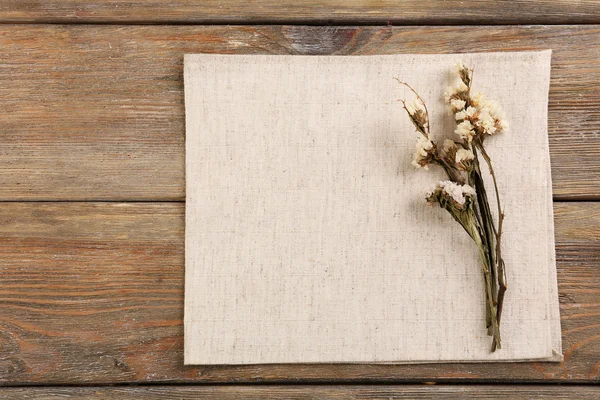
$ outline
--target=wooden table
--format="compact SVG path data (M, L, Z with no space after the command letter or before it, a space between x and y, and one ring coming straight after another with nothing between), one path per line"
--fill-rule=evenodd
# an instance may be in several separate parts
M184 399L202 396L209 399L259 398L267 395L289 398L424 398L436 395L446 398L600 397L600 388L588 384L600 382L600 25L600 0L440 1L276 0L176 0L0 0L0 213L0 386L0 399ZM370 54L527 50L553 48L549 125L555 207L556 245L565 361L561 364L541 363L412 365L315 365L183 366L184 196L184 113L182 71L183 53Z

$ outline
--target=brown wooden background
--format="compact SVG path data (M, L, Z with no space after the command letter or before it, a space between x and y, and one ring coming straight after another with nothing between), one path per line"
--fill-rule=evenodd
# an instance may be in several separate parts
M0 0L0 387L0 399L156 399L321 398L523 398L599 398L600 366L600 24L600 0L539 0L499 1L421 0L280 0L176 0ZM559 286L565 359L563 363L388 365L315 365L183 366L184 190L184 116L182 70L183 53L368 54L554 49L549 124L553 180Z

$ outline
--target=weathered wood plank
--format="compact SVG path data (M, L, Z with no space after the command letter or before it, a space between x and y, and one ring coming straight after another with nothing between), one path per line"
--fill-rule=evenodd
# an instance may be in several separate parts
M0 130L2 145L0 152L0 200L182 200L184 196L184 117L182 67L183 54L204 52L296 54L354 54L554 49L549 119L554 191L557 199L600 199L600 26L499 27L331 28L303 27L203 27L181 26L142 27L86 26L6 26L0 26L0 96L2 103Z
M192 386L84 387L16 388L0 389L0 400L66 400L70 399L85 400L108 399L131 400L165 400L199 398L210 400L266 399L271 398L291 400L308 400L312 399L335 400L383 399L387 400L400 399L420 399L441 398L450 400L474 399L478 400L507 399L515 400L526 399L563 399L594 400L600 398L600 388L591 386L543 386L539 385L527 386L509 385L477 386L410 385L338 386L308 386L304 385L284 386L265 385L255 386Z
M355 364L212 366L183 366L184 204L174 203L17 203L0 203L0 347L0 384L95 384L127 382L273 382L409 382L442 381L465 382L475 381L498 382L600 382L600 203L555 203L558 268L565 360L562 364L548 363L410 365L359 365Z
M483 24L584 23L600 23L600 2L596 0L571 1L567 0L519 0L508 2L481 0L477 2L464 2L459 0L431 1L406 0L402 1L388 0L371 1L359 0L311 0L307 1L273 0L240 1L234 0L182 0L166 3L160 0L4 0L0 1L0 22L54 22L179 23L328 23L359 24L363 23L428 24L478 23Z

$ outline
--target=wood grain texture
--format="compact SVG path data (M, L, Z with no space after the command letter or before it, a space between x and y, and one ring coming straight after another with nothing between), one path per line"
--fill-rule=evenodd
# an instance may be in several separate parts
M458 0L430 1L406 0L310 0L304 1L282 0L252 0L248 1L226 0L181 0L166 2L158 0L0 0L0 22L51 22L172 23L323 23L352 24L371 23L384 24L388 23L403 24L459 24L477 23L481 24L584 23L600 23L600 2L596 0L527 0L505 1L483 0L476 2L466 2Z
M590 400L600 398L600 388L588 386L578 387L573 386L553 387L536 385L530 386L503 385L493 386L476 386L406 385L336 386L276 386L272 385L250 386L202 386L103 387L33 388L18 388L0 389L0 400L66 400L70 399L85 400L115 399L124 400L185 400L193 398L201 398L207 400L236 400L240 399L255 400L269 398L292 400L309 400L313 399L332 400L358 400L363 399L378 400L411 399L415 400L422 399L441 398L449 400L469 399L480 400L503 399L517 400L526 399L567 399Z
M555 203L558 270L565 361L561 363L529 363L394 365L326 364L219 366L183 366L184 205L179 203L16 203L0 204L0 368L0 385L37 384L184 383L249 382L275 383L414 382L438 381L443 382L600 382L600 203Z
M2 145L0 152L0 200L182 200L184 196L184 116L182 68L183 53L354 54L373 54L554 49L549 118L549 129L555 199L600 199L600 26L484 27L325 28L309 27L204 27L182 26L135 27L95 26L0 26L2 58L0 65L0 93L3 109L0 118ZM390 91L395 89L390 78Z

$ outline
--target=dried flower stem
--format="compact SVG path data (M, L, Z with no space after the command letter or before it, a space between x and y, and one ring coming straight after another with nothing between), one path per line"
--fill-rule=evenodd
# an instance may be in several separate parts
M488 334L493 337L492 346L492 352L501 347L500 330L496 328L499 324L497 310L499 302L497 254L498 238L497 232L491 212L478 157L478 146L474 146L473 151L475 156L473 170L470 175L470 181L472 181L477 193L477 199L476 208L480 218L482 233L481 247L481 252L485 254L485 258L482 257L482 262L487 265L491 279L490 278L489 287L486 287L486 300L488 304L486 310L486 322L488 329ZM490 292L491 296L487 295Z
M493 352L498 348L500 348L500 339L499 322L496 317L497 313L497 307L495 304L493 297L494 293L493 288L494 279L491 270L491 265L487 256L487 249L481 241L476 241L480 251L480 255L482 259L482 263L484 276L486 296L486 315L490 315L490 324L488 327L488 335L493 336L491 351Z
M498 229L495 233L496 237L496 260L498 275L498 281L499 285L498 294L497 317L498 323L500 322L504 298L507 287L504 261L501 255L501 242L504 214L501 205L498 187L497 180L490 157L482 144L477 144L488 166L493 181L495 192L498 211Z

